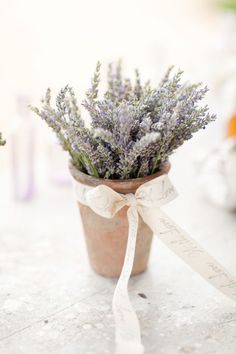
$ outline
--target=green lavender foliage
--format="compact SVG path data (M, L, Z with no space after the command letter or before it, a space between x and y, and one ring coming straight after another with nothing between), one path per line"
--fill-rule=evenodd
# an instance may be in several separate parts
M91 118L91 123L89 127L86 126L80 112L79 106L73 89L68 85L60 91L56 99L55 108L51 104L51 92L48 88L40 109L36 107L30 107L34 112L41 117L56 134L64 150L68 151L75 167L90 175L101 178L124 179L142 177L156 172L161 169L163 164L174 151L200 129L205 129L206 125L215 119L215 115L209 113L208 106L202 106L198 103L203 99L208 89L200 84L181 83L182 71L173 72L173 67L169 68L157 88L152 88L149 81L142 85L138 69L135 73L134 83L128 78L123 77L120 61L116 66L109 64L107 78L107 89L102 98L98 98L100 77L100 70L101 64L97 63L96 69L90 87L82 104L89 113Z
M0 146L3 145L5 145L6 141L4 139L3 141L2 134L0 131Z

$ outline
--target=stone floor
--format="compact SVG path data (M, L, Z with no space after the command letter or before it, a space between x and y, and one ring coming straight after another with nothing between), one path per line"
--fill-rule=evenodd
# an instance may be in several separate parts
M34 201L23 204L0 200L1 214L0 237L0 354L99 354L114 353L114 326L111 308L111 303L116 280L103 278L93 273L88 265L78 212L70 189L54 187L44 190ZM147 354L236 354L236 306L197 275L155 238L153 243L151 257L147 272L130 280L130 295L140 321L143 340ZM198 188L187 186L187 191L165 208L171 216L232 272L236 275L236 215L216 208L206 203Z

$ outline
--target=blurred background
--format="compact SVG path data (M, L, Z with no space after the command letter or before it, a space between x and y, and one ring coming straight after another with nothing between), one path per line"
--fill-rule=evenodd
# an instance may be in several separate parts
M111 314L111 299L116 281L104 279L93 274L88 266L79 218L67 165L68 157L58 144L53 134L43 121L28 109L28 103L38 106L48 86L56 94L66 84L73 86L81 102L89 85L97 60L101 60L104 83L107 63L123 58L124 74L132 77L135 68L139 68L143 80L151 79L152 84L157 83L171 64L184 70L184 79L207 84L210 90L206 97L211 112L219 117L203 131L198 133L171 157L171 178L180 196L166 207L169 214L213 255L235 274L236 220L236 88L236 0L39 0L0 0L0 129L7 144L0 148L0 348L1 354L30 353L85 353L90 346L97 345L97 353L111 353L110 344L114 341ZM155 238L148 272L130 282L134 304L139 311L149 353L156 353L156 342L161 353L192 353L199 353L199 345L203 345L201 353L231 353L235 343L235 314L230 303L198 277ZM147 301L135 295L144 291L149 296Z
M84 96L84 92L88 86L97 60L102 61L104 74L108 63L122 58L126 75L132 75L135 68L139 68L144 79L149 79L156 84L168 67L173 64L185 71L185 78L194 81L203 81L211 89L207 98L211 111L217 113L219 119L203 133L199 133L178 152L182 156L181 161L191 155L190 163L212 146L218 145L226 135L230 118L235 114L236 83L236 20L235 1L193 0L158 0L82 1L78 0L56 1L57 0L34 2L27 0L0 0L0 41L1 45L0 70L1 83L0 90L1 101L0 118L0 129L8 143L0 152L0 173L2 197L29 200L51 183L70 185L67 169L67 156L59 147L53 135L43 122L31 113L27 107L30 102L37 106L48 85L56 93L67 83L74 87L81 101ZM179 181L183 180L184 187L187 182L180 173ZM198 153L193 156L193 151L196 147Z

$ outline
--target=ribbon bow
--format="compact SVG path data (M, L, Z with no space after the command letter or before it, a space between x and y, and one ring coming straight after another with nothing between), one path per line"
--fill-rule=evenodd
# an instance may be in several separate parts
M159 207L169 202L175 198L177 194L167 175L163 175L141 185L134 194L119 194L104 184L96 187L90 187L76 182L75 189L77 200L81 203L90 207L94 212L103 217L108 218L112 218L123 206L128 206L127 214L129 225L129 232L125 258L123 268L114 293L113 300L113 310L116 326L116 354L124 354L128 353L137 354L141 354L145 352L141 342L140 328L136 314L130 302L128 294L128 283L132 270L134 258L139 214L144 221L161 240L175 253L212 285L227 296L236 302L236 278L231 275L212 257L203 249L183 230L172 221Z

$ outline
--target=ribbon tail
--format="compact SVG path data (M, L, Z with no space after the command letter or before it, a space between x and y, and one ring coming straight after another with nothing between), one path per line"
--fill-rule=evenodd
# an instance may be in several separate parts
M153 210L149 208L143 208L139 211L144 220L163 243L186 263L209 283L219 291L234 301L236 301L236 278L232 275L215 259L206 251L193 239L189 236L187 232L180 228L169 216L159 209Z
M121 274L116 287L113 298L113 312L115 321L116 341L116 354L126 354L124 353L141 354L145 353L141 341L141 337L138 319L129 299L128 292L128 282L132 271L134 259L138 225L138 213L136 207L130 207L127 213L129 225L129 230L128 239L124 263Z

